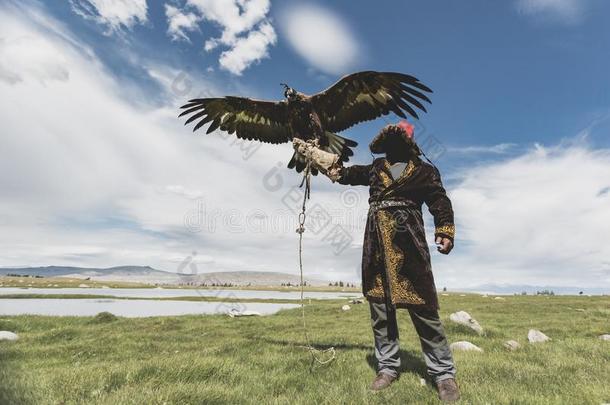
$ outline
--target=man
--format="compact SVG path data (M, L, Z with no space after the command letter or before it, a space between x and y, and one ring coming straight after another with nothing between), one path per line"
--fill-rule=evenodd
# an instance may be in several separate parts
M399 339L395 308L406 308L419 336L428 372L437 385L440 399L447 402L459 399L459 389L455 380L456 370L438 313L439 308L426 239L421 209L424 202L427 206L435 221L435 239L438 251L446 255L452 250L455 231L452 206L443 186L437 168L420 160L421 151L413 139L413 127L405 121L395 125L385 126L370 144L371 153L386 155L382 158L377 158L371 164L342 167L336 157L320 150L314 145L296 141L295 148L309 157L313 165L333 180L345 185L358 185L369 186L369 211L364 238L362 262L362 277L363 293L369 302L375 346L375 355L378 362L377 374L370 389L379 390L389 387L398 377L401 363L399 353Z

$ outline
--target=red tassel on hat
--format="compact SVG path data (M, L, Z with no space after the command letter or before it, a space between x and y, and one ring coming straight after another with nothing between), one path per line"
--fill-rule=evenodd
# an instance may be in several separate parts
M397 125L399 127L404 130L406 134L409 139L413 139L414 133L414 126L405 120L401 120Z

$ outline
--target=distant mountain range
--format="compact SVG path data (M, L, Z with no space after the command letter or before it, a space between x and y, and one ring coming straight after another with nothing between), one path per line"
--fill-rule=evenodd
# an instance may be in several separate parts
M204 283L208 285L217 284L276 286L288 283L295 285L300 283L300 276L278 272L242 271L199 273L195 274L182 274L163 271L147 266L121 266L106 268L94 268L59 266L48 266L44 267L26 267L0 268L0 277L12 274L49 277L89 278L98 281L110 281L137 282L149 284L193 284L198 285ZM307 285L328 285L327 281L306 278Z
M486 284L475 287L458 289L461 291L468 292L474 292L500 294L518 294L525 292L530 295L535 294L539 291L551 291L555 294L560 295L577 295L581 292L585 295L599 295L610 294L610 287L574 287L548 286L516 285L518 284Z
M0 276L10 274L50 277L88 278L98 281L111 281L134 282L149 284L169 284L173 285L186 284L193 284L198 285L204 283L208 285L229 284L239 286L249 285L260 286L279 286L287 283L298 285L300 281L299 275L277 272L243 271L217 272L190 274L182 274L163 271L147 266L121 266L106 268L96 268L53 266L44 267L0 268ZM538 291L552 291L558 295L578 295L581 291L586 295L597 295L610 294L610 287L575 287L541 286L510 284L485 284L469 288L449 288L450 291L455 291L497 294L518 294L525 292L530 295L534 294ZM328 285L328 281L306 278L307 285L324 286Z

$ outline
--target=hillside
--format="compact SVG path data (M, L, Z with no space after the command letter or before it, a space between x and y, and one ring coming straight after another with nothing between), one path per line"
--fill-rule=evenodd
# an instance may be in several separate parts
M0 268L0 277L12 274L48 277L63 277L89 279L97 281L111 281L132 282L152 284L205 284L209 285L216 284L276 286L288 283L295 285L300 282L299 275L277 272L246 271L216 272L194 274L180 274L158 270L148 266L121 266L106 268L93 268L62 266L45 266L47 267ZM306 278L307 284L314 286L325 286L329 282Z

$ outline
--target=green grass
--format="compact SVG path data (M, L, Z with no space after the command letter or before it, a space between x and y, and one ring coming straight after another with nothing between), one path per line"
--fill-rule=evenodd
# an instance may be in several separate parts
M263 317L192 316L131 319L102 316L85 318L24 316L0 318L0 330L11 330L21 335L18 342L0 342L0 404L161 404L242 403L283 404L438 403L433 385L420 386L425 370L417 339L406 312L399 311L403 367L401 379L386 391L371 393L368 387L375 374L368 305L352 305L352 310L343 313L340 306L348 300L332 301L312 301L307 310L311 338L318 347L335 346L338 357L330 365L311 367L310 354L300 346L304 345L299 309L282 311L276 315ZM503 301L472 295L453 295L441 297L441 315L450 341L468 340L484 349L484 353L455 352L463 404L598 404L610 401L610 343L599 340L598 335L610 332L610 297L554 297L510 296ZM448 321L448 314L458 310L466 310L485 327L486 336L479 336ZM550 343L528 345L526 337L528 328L540 329L553 339ZM501 344L508 339L518 340L523 347L514 353L504 349Z

